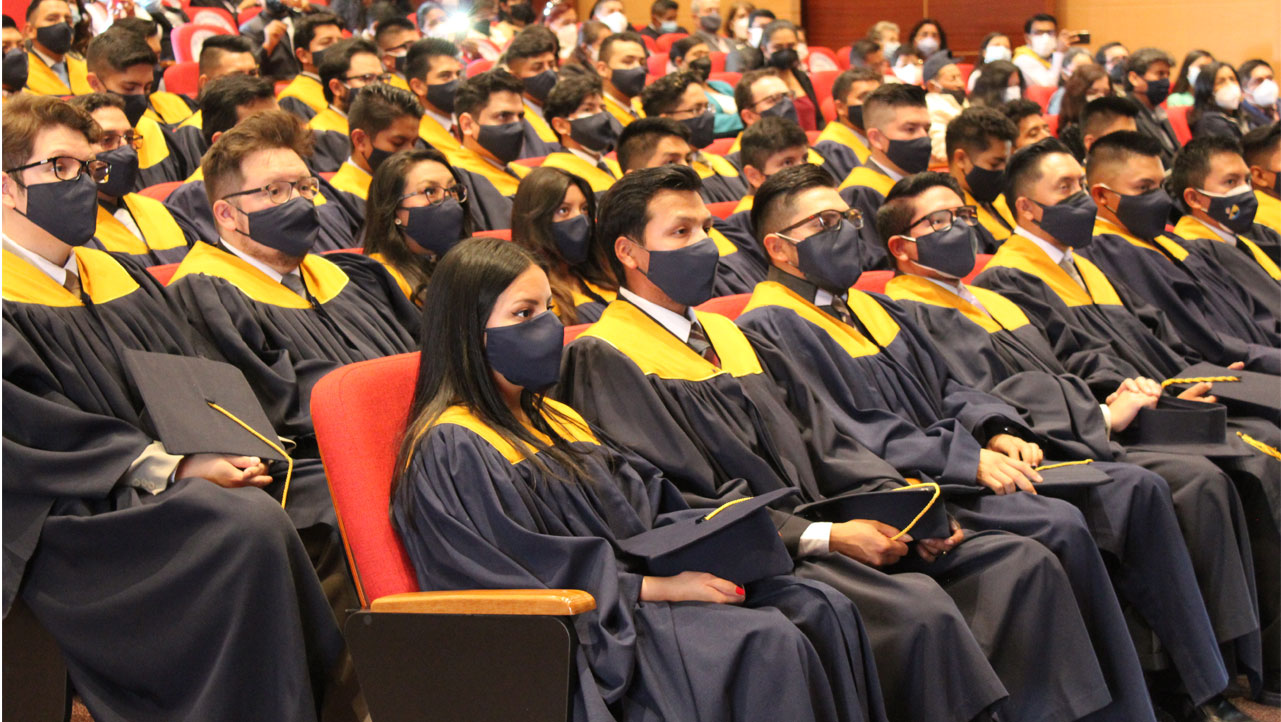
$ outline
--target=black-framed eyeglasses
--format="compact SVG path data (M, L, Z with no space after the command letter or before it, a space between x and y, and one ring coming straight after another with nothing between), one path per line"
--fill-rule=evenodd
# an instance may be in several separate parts
M847 221L856 229L861 229L863 225L863 214L857 209L851 208L844 211L832 209L818 212L807 217L776 232L780 236L787 232L818 220L822 231L838 228L842 221Z
M393 76L392 73L386 72L380 73L372 73L354 76L345 76L344 79L349 86L352 81L360 81L366 85L369 85L380 82L385 83L390 82Z
M924 221L929 221L932 232L941 232L951 229L955 219L959 219L968 226L973 227L978 224L977 211L976 207L967 205L952 209L943 209L929 213L915 220L908 226L909 230Z
M126 144L135 149L139 149L143 141L142 135L133 130L122 132L105 132L100 140L104 150L110 151L118 148Z
M83 160L70 156L57 156L9 169L5 172L14 173L47 164L52 164L54 175L60 181L75 181L83 174L87 173L95 182L100 183L106 179L109 165L104 161L94 159Z
M796 96L794 92L790 90L774 94L753 103L752 106L754 108L762 104L769 103L771 107L785 99L790 100L794 100Z
M295 190L299 197L308 200L314 199L319 189L319 180L314 177L305 177L296 181L281 180L270 182L263 187L236 192L223 196L224 200L235 197L267 192L270 202L279 206L291 199Z
M428 205L435 205L442 202L448 198L452 198L461 204L467 197L466 187L458 184L450 187L429 187L422 190L405 194L398 199L402 202L414 196L422 196L428 201Z
M679 109L671 111L670 114L673 115L686 114L692 117L700 117L706 113L710 108L710 104L704 102L703 104L697 105L691 108Z

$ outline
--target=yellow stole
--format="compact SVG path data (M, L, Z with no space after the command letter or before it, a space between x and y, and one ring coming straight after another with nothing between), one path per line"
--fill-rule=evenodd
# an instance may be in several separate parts
M424 113L420 122L419 136L427 143L442 152L452 149L462 148L459 140L438 122Z
M963 191L966 205L974 206L977 210L977 216L980 223L985 229L989 231L997 242L1001 242L1012 236L1012 231L1004 225L990 212L982 205L967 191Z
M559 139L554 131L546 120L536 113L527 108L524 118L533 128L541 140L550 143L558 143Z
M134 193L125 194L122 200L144 238L139 239L131 230L100 205L98 210L95 236L108 251L126 253L132 255L145 255L151 250L166 250L187 245L181 230L164 204L154 199Z
M1034 59L1044 67L1048 69L1052 66L1051 60L1042 57L1036 53L1027 45L1016 47L1013 54L1013 58L1026 57L1030 57Z
M886 285L886 294L896 301L914 301L933 306L957 309L968 319L992 334L1003 329L1012 331L1028 324L1029 320L1017 305L995 292L972 286L967 287L983 305L982 309L963 298L922 277L911 275L898 275Z
M811 147L807 152L806 162L815 165L823 165L825 162L825 158ZM741 143L742 133L740 133L734 140L726 154L728 155L741 151Z
M33 51L28 51L28 79L26 89L33 94L62 96L88 94L93 92L87 81L87 67L84 60L71 54L64 56L71 84L69 88L47 64Z
M861 186L870 188L878 192L883 196L888 195L889 191L893 186L895 181L888 176L868 166L859 166L854 168L849 175L841 184L839 188L843 189L853 186Z
M326 107L317 113L308 123L308 127L316 131L331 131L340 133L343 135L349 135L348 119L332 108Z
M336 189L350 193L362 199L367 199L372 176L351 162L344 162L340 168L329 181Z
M585 280L580 280L577 282L581 285L573 290L572 295L575 306L596 302L597 300L583 291L582 287L585 287L601 299L608 303L614 301L617 296L616 292L602 288Z
M1258 201L1258 210L1255 217L1255 222L1281 233L1281 199L1276 198L1261 190L1256 189L1254 193Z
M502 438L494 429L478 418L465 406L454 406L445 410L433 423L433 427L449 424L460 426L475 433L502 455L508 462L514 465L530 457L534 449L530 448L520 450ZM543 404L567 418L561 419L554 416L545 416L546 421L564 438L572 442L582 442L599 445L598 441L587 424L578 413L569 407L546 397ZM542 433L530 427L525 428L543 443L551 444L551 439Z
M313 307L310 302L234 254L205 243L197 243L186 256L173 276L170 285L189 275L200 274L224 279L254 301L285 308L308 309ZM299 268L308 292L322 305L338 295L349 282L349 278L337 265L316 254L308 254Z
M1093 232L1095 236L1107 234L1119 236L1134 246L1157 253L1166 258L1172 256L1175 260L1182 261L1190 254L1187 250L1171 239L1163 235L1158 237L1151 242L1135 237L1125 229L1105 219L1098 217Z
M519 178L494 166L473 150L460 146L453 149L440 149L446 156L452 166L479 174L491 181L501 195L510 197L515 194L519 184Z
M191 117L192 113L191 107L176 94L165 91L156 91L149 96L150 106L143 116L167 124L178 124Z
M737 168L723 157L708 153L700 153L701 160L692 162L691 167L698 172L701 178L707 178L713 175L734 178L740 177Z
M1201 238L1210 240L1215 242L1224 243L1221 237L1198 219L1189 214L1182 217L1176 225L1175 230L1176 234L1185 238ZM1244 244L1257 264L1264 269L1273 280L1281 280L1281 268L1255 243L1249 239L1237 234L1238 243Z
M135 129L142 138L141 146L138 150L139 164L139 170L151 168L165 161L170 155L169 148L160 125L154 120L145 116L140 118Z
M806 321L818 327L832 338L851 358L878 354L881 348L889 345L897 336L900 328L893 318L874 298L860 291L850 290L847 302L850 309L868 329L874 339L869 339L853 326L844 324L826 313L782 284L772 281L766 281L757 285L743 310L744 314L758 308L774 306L789 309Z
M380 253L374 253L369 255L370 258L380 263L392 277L395 281L397 285L407 298L413 301L413 291L403 273L393 265L389 261L386 256Z
M547 156L542 165L563 170L586 180L594 193L598 193L608 190L617 178L621 177L621 172L616 161L607 158L603 159L611 172L604 171L596 166L572 153L566 151L553 153ZM516 163L510 166L515 173L522 178L532 171L531 167Z
M603 96L606 110L612 115L625 127L633 121L641 117L644 117L642 112L637 109L629 108L607 94ZM637 99L633 101L633 106L637 105Z
M193 127L199 130L202 129L203 120L202 111L197 109L193 114L180 123L179 127Z
M825 141L831 141L849 148L854 152L860 163L865 163L870 155L870 150L852 129L840 122L829 122L816 140L815 144Z
M991 204L999 216L1005 220L1011 229L1016 226L1014 216L1009 207L1004 194L1002 194Z
M1121 305L1121 301L1115 290L1104 274L1089 260L1078 254L1072 254L1075 265L1087 288L1082 288L1069 275L1032 241L1016 234L1011 236L1001 247L988 263L986 268L1008 267L1032 274L1046 283L1068 307L1077 307L1091 305Z
M612 346L636 363L643 373L661 378L700 381L726 373L738 377L761 373L762 369L753 349L741 331L727 317L695 310L695 315L707 334L721 362L720 368L706 360L631 303L619 300L608 305L601 318L581 335L598 338Z
M3 300L11 302L65 308L83 306L83 301L19 255L3 250ZM119 263L106 252L82 247L72 248L77 264L82 292L96 304L104 304L128 295L139 288L138 284Z
M720 257L726 257L738 252L738 247L718 230L713 227L708 234L715 244L717 248Z
M743 197L734 209L735 214L745 211L749 211L753 208L754 198L754 194L750 194Z
M323 87L318 80L299 74L292 79L278 95L278 100L287 97L294 97L318 113L326 109L328 104L324 97Z

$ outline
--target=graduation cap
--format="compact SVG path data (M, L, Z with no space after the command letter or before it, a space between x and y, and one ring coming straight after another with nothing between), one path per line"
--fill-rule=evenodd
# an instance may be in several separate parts
M122 354L125 365L142 398L147 416L168 453L178 455L205 453L251 456L273 461L288 462L288 468L282 499L284 505L293 464L292 460L279 444L277 436L260 403L240 370L229 364L203 358L124 349Z
M799 506L793 512L811 521L840 523L854 519L865 519L878 521L900 530L900 535L909 532L914 539L940 539L952 536L951 524L944 505L938 502L941 490L934 482L883 491L850 493Z
M1037 483L1036 487L1087 487L1110 482L1112 478L1098 468L1092 466L1093 459L1079 461L1046 464L1036 468L1037 473L1041 475L1042 481Z
M1248 456L1252 453L1239 439L1226 433L1227 408L1221 404L1186 400L1162 395L1155 408L1142 408L1128 427L1116 435L1116 439L1129 449L1222 458Z
M1232 412L1266 419L1281 424L1281 379L1274 375L1242 370L1233 370L1207 363L1199 363L1183 371L1177 377L1164 381L1163 386L1172 386L1180 390L1200 381L1211 381L1213 385L1211 393Z
M623 551L644 561L648 573L657 576L674 576L686 571L703 571L742 586L767 577L790 573L794 563L766 509L769 504L796 493L795 489L781 489L763 495L731 501L706 514L658 527L617 543Z

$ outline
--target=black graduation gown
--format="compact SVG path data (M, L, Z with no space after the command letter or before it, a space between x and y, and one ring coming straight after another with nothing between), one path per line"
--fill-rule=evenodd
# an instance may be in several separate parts
M156 439L142 415L142 404L116 354L118 348L187 355L195 353L190 330L146 271L92 249L75 249L86 304L17 255L4 252L4 606L6 614L18 593L61 646L73 683L96 720L251 719L315 720L324 676L342 649L340 632L302 544L278 502L257 488L225 489L200 479L181 479L153 497L121 482L138 454Z
M342 165L351 155L352 148L350 139L347 133L334 130L325 130L313 128L314 140L314 148L312 156L306 160L315 173L332 173L338 171Z
M512 201L510 197L505 197L498 191L490 180L478 173L455 167L454 172L459 181L467 190L469 207L474 231L499 230L511 228L511 215Z
M1204 457L1148 452L1127 452L1109 439L1101 409L1084 381L1065 372L1042 336L1015 305L985 288L969 289L983 305L982 309L920 276L901 275L890 281L885 292L913 316L918 328L934 342L934 348L962 383L987 391L1016 407L1053 457L1127 461L1159 474L1169 483L1174 509L1214 632L1227 661L1259 679L1261 653L1253 563L1244 514L1239 497L1225 473ZM1199 658L1184 656L1179 660L1213 664L1217 654L1211 652ZM1183 636L1163 625L1158 636L1168 639ZM1159 625L1177 621L1177 614L1158 621ZM1152 545L1152 553L1165 555L1159 545ZM1145 658L1141 637L1135 641ZM1193 679L1209 675L1184 674ZM1177 640L1174 646L1189 648ZM1155 559L1158 567L1167 560Z
M839 187L840 196L850 207L861 212L863 219L863 225L859 232L861 241L862 263L864 270L886 270L894 267L877 229L875 219L894 181L876 161L869 157L866 163L855 168Z
M1124 279L1124 283L1116 287L1119 294L1134 293L1143 301L1161 309L1179 336L1203 358L1222 366L1243 360L1248 370L1281 375L1281 333L1277 321L1267 309L1257 307L1252 298L1236 283L1170 238L1163 236L1150 243L1134 237L1116 225L1100 219L1096 223L1094 239L1082 252L1111 279Z
M713 295L718 297L745 293L749 293L756 283L764 279L766 269L760 244L742 227L727 220L714 219L710 234L717 245L720 255L713 284ZM730 218L751 216L749 211L743 211Z
M1010 691L1001 713L1003 719L1076 719L1106 705L1109 698L1101 670L1095 664L1085 630L1070 621L1081 618L1057 561L1047 575L1045 548L1007 533L969 533L966 542L931 565L904 560L886 573L834 554L799 559L794 574L830 584L854 599L868 628L891 719L969 720ZM897 487L905 483L893 468L829 424L803 434L772 381L768 379L745 337L724 316L696 313L723 365L714 367L633 305L621 299L609 305L599 322L567 347L558 393L612 438L660 468L694 507L710 507L744 494L758 494L780 488L799 488L803 502L845 492ZM1080 663L1058 671L1051 685L1048 675L1031 674L1027 661L1032 658L1075 659ZM794 517L779 519L781 535L793 550L807 523ZM823 413L818 401L807 397L816 414ZM957 611L973 625L958 624ZM1046 626L1047 617L1062 623Z
M1274 254L1265 249L1263 243L1255 240L1263 238L1267 229L1256 223L1249 235L1239 236L1237 244L1230 244L1222 240L1199 219L1187 215L1180 219L1175 229L1184 245L1189 249L1199 254L1213 265L1222 268L1250 294L1257 304L1270 311L1274 317L1281 318L1281 272Z
M885 721L885 713L873 660L857 611L848 600L826 585L782 575L749 584L744 605L645 602L638 599L645 570L618 548L618 541L692 514L678 493L654 468L601 446L580 417L567 407L549 401L548 405L569 418L557 430L579 450L588 479L578 483L551 477L464 407L449 408L424 436L392 503L392 515L424 590L487 588L576 588L592 593L597 609L573 618L578 635L573 720L630 720L755 719ZM541 456L554 474L568 474L554 460Z

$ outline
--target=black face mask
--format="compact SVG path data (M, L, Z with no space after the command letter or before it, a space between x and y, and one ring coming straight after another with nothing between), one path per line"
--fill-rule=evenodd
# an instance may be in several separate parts
M607 153L614 147L621 132L621 123L607 112L603 111L589 116L570 120L571 129L570 138L592 152L600 154Z
M708 57L704 57L689 62L688 68L702 84L707 82L712 68L712 60Z
M1042 229L1060 243L1071 248L1082 248L1089 245L1093 236L1093 228L1097 214L1097 206L1086 192L1081 191L1054 205L1048 206L1038 203L1043 208L1043 215L1039 224Z
M775 116L785 118L799 124L799 118L792 98L784 98L779 102L772 106L768 109L760 112L760 116Z
M71 246L82 246L93 238L97 223L97 195L99 186L88 174L82 174L77 180L53 182L27 186L27 212L19 213L57 239Z
M785 48L774 52L768 58L767 65L774 68L782 70L787 70L796 66L799 61L799 56L796 50L789 48Z
M322 63L324 57L328 50L328 48L319 50L311 51L312 63L313 66L318 69Z
M15 48L4 55L2 63L2 82L5 89L14 93L26 86L28 77L28 54L20 48Z
M861 245L858 229L843 219L838 227L822 231L794 244L797 250L798 260L797 266L808 280L824 290L837 295L846 293L857 281L862 272Z
M946 230L923 235L915 239L918 254L917 263L955 279L962 278L973 270L976 258L977 234L973 228L962 222L953 222L952 226Z
M243 212L248 217L248 231L245 235L257 243L274 249L287 256L296 258L304 256L312 250L318 238L320 230L319 218L313 201L300 197L296 197L284 203L253 212Z
M611 74L611 81L615 88L627 98L638 96L645 87L646 67L639 67L627 69L614 69Z
M649 251L648 270L643 272L649 280L675 302L688 306L697 306L712 297L717 265L719 261L719 252L712 238L706 238L683 248L666 251Z
M74 31L71 25L67 23L60 23L39 28L36 32L36 42L53 53L59 55L63 55L69 51L74 37Z
M1249 186L1235 194L1219 196L1212 195L1204 191L1199 191L1211 200L1210 206L1205 213L1227 228L1238 234L1243 234L1248 232L1252 229L1258 206L1258 200Z
M529 321L509 326L486 328L485 333L485 355L492 369L503 376L508 382L531 392L538 393L554 385L558 379L564 343L564 327L555 314L546 310Z
M371 150L367 157L367 161L370 167L371 174L375 172L383 162L393 154L393 152L380 149L375 146Z
M404 231L408 238L418 245L439 257L443 255L460 241L463 230L464 212L462 205L452 198L447 198L443 201L432 205L408 209L408 221L404 226Z
M715 136L714 129L715 114L709 110L700 115L693 118L688 118L681 121L691 132L690 144L700 150L710 145L713 141Z
M892 163L907 174L915 174L927 170L932 151L931 140L928 135L909 140L898 140L890 139L886 155Z
M584 213L569 220L551 223L552 236L558 250L565 261L572 266L587 260L589 254L592 231L590 219Z
M393 56L393 66L396 72L403 75L404 73L407 62L407 54L401 55Z
M700 28L705 32L711 34L717 33L723 20L717 12L712 14L699 17ZM709 65L710 68L710 60Z
M1166 100L1170 93L1171 83L1168 77L1160 80L1147 81L1147 89L1145 94L1150 103L1155 107Z
M97 159L108 163L109 169L107 180L98 186L100 191L110 196L119 197L133 191L139 167L139 160L137 152L132 146L125 144L113 150L97 154Z
M944 93L952 96L959 105L964 105L967 96L965 90L961 89L952 89L950 90L943 90Z
M427 85L426 98L428 102L446 114L453 114L454 104L456 94L460 81L456 79L445 83Z
M965 179L971 194L977 200L984 203L993 203L1003 191L1005 178L1003 170L992 170L974 164L971 170L966 174Z
M520 157L524 144L524 124L521 120L509 123L493 125L480 125L477 142L503 164L508 164Z
M863 109L863 105L847 105L847 116L851 125L852 125L861 132L864 131Z
M532 97L540 103L544 103L557 81L557 75L555 70L549 69L537 75L526 78L523 82L526 91Z
M136 128L138 123L146 112L149 105L147 94L133 94L129 95L117 94L124 102L125 105L124 112L131 126Z
M1119 200L1114 212L1118 219L1132 234L1141 239L1150 241L1164 234L1173 204L1167 193L1161 187L1136 195L1128 195L1118 194Z
M1112 82L1118 85L1124 84L1128 73L1125 61L1116 62L1109 66L1107 71L1108 75Z

